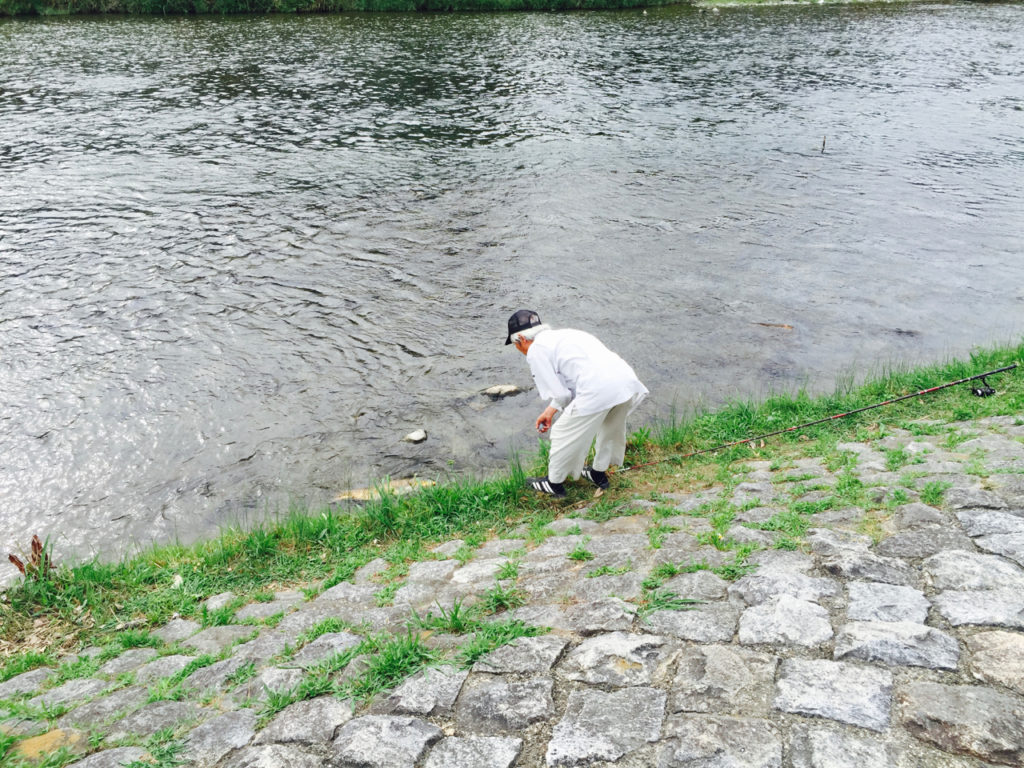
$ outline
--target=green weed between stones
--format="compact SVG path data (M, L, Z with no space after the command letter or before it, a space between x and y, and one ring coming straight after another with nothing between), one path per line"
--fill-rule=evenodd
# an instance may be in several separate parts
M644 455L663 463L612 478L612 488L593 504L593 489L586 484L570 484L569 499L560 502L529 493L523 487L525 472L517 461L504 474L488 479L454 479L406 496L386 495L357 509L291 510L278 521L247 530L227 529L218 538L191 546L158 546L120 562L58 563L37 578L23 579L10 587L0 605L0 680L41 665L87 643L104 645L130 620L145 630L165 624L174 614L213 623L227 618L214 611L202 618L200 604L210 596L228 590L248 601L283 587L302 589L309 595L352 577L357 569L374 558L388 555L392 563L423 556L433 544L456 538L474 542L504 535L526 522L528 531L518 533L534 545L546 536L544 525L566 510L588 504L584 516L597 522L643 511L629 508L630 500L720 483L727 492L742 480L736 464L756 459L784 465L796 456L816 456L828 463L848 460L835 457L836 442L879 439L888 424L904 424L923 419L940 424L1024 412L1024 376L1019 369L988 380L999 394L984 399L971 396L969 386L960 386L773 438L765 446L747 444L684 460L677 458L683 454L844 412L1017 362L1024 356L1023 345L977 351L968 359L905 371L891 371L859 386L846 383L831 395L815 395L805 392L770 397L759 403L743 402L650 426L648 431L631 436L631 458ZM709 543L730 550L724 535L730 521L727 507L719 507L708 516L719 539ZM832 492L833 503L858 500L859 489L852 478ZM988 471L979 457L968 468L984 477ZM790 508L799 515L812 515L821 507ZM725 572L741 571L745 564L736 559ZM506 603L500 591L490 597ZM534 460L543 464L543 451Z

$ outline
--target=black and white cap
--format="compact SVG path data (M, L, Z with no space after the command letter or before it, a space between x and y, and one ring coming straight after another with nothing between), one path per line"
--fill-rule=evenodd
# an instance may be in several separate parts
M524 309L516 312L508 319L508 337L505 343L507 345L512 343L512 335L522 331L542 324L540 317L536 312Z

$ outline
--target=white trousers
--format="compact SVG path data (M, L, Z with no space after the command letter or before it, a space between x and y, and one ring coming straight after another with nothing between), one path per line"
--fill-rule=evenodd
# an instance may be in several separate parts
M614 464L621 464L624 459L626 440L626 418L632 403L631 399L609 409L583 416L565 412L556 420L551 430L551 444L548 471L548 480L553 483L562 483L568 476L576 480L580 475L592 442L596 437L595 456L592 466L599 471L604 471Z

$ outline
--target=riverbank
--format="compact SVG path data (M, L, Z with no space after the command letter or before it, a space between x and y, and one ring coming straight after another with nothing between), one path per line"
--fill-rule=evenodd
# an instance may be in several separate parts
M666 461L617 478L600 498L582 484L562 503L523 492L521 471L369 503L353 515L327 509L191 547L165 547L120 564L38 565L2 602L1 750L43 751L49 766L63 766L95 752L93 767L149 755L165 766L178 754L198 765L249 764L256 756L296 764L418 764L445 765L445 755L496 751L518 765L585 765L598 759L594 744L638 766L658 751L683 766L690 731L716 734L708 746L738 754L743 742L763 744L765 765L784 747L814 766L834 747L868 756L864 765L917 764L944 751L1012 765L1024 753L1019 734L991 734L994 713L1019 707L1024 684L1003 657L1019 645L1022 622L1019 518L1024 514L1024 378L1016 371L991 378L995 396L978 398L963 385L760 443L678 462L674 455L837 413L1017 362L1024 356L1024 345L976 354L971 360L890 376L829 398L779 397L633 433L627 462ZM359 756L356 744L381 727L396 733L395 755ZM743 670L753 675L726 703L709 693ZM599 714L608 707L627 717L628 728ZM498 765L491 762L466 757L459 765ZM999 737L1010 752L987 747Z

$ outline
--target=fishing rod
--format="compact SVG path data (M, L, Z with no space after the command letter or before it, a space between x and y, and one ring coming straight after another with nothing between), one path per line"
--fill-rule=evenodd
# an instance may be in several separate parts
M1012 370L1018 367L1018 362L1014 364L911 393L842 413L832 415L794 426L763 434L731 442L724 443L716 446L649 462L634 465L620 469L617 474L622 473L672 460L680 460L792 432L816 425L840 419L955 386L972 381L981 380L981 386L973 388L972 392L975 396L984 397L994 395L996 391L987 384L986 377Z

